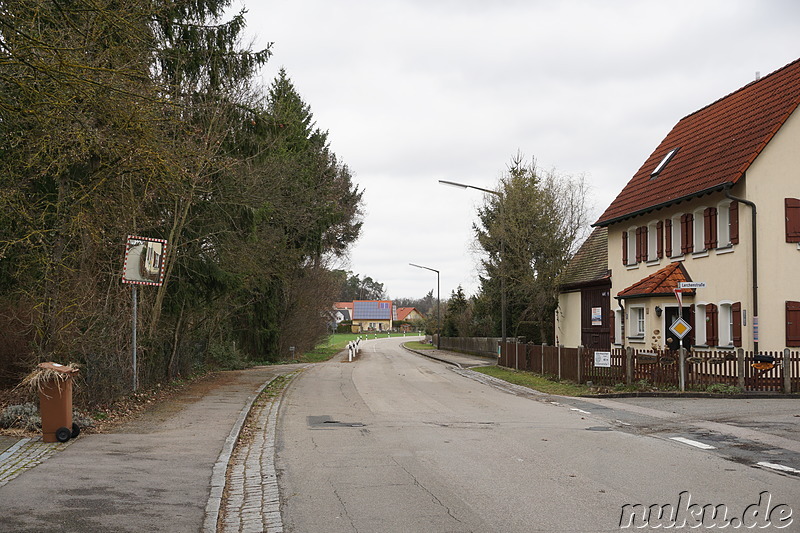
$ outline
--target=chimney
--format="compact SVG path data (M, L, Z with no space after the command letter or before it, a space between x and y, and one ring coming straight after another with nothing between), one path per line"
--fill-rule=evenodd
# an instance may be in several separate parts
M757 81L761 79L760 71L756 71L755 74L755 81Z

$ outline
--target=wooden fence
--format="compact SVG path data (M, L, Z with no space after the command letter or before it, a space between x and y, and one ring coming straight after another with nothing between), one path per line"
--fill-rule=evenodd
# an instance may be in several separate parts
M660 388L680 388L680 353L676 351L661 351L625 349L618 348L610 351L610 366L595 366L595 350L583 348L571 348L507 342L502 348L498 363L502 366L534 372L580 383L610 386L645 381ZM800 352L787 350L775 352L760 352L756 357L752 352L738 350L686 351L684 365L684 381L686 389L700 389L716 384L724 384L739 387L746 391L785 392L800 392Z

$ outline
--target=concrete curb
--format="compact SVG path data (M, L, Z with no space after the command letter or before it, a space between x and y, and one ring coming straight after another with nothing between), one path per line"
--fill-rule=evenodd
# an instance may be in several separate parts
M405 346L404 342L401 346L408 351L428 358L434 360L448 364L453 365L460 369L464 368L458 363L427 353L424 351L414 350Z
M264 383L257 392L249 397L240 412L225 442L218 458L212 470L210 495L206 507L202 530L205 533L218 533L218 522L224 490L226 485L228 467L244 423L251 411L255 401L273 381L281 376L275 376Z
M218 458L212 470L210 495L206 508L202 531L208 533L216 533L219 515L226 478L227 469L234 448L244 423L256 399L275 378L272 378L263 384L259 391L249 397L239 414L225 442Z

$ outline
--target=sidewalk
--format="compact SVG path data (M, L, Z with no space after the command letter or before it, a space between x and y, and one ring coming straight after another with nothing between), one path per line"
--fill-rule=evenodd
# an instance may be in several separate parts
M213 379L196 383L171 401L155 406L111 433L86 435L64 444L46 444L36 439L12 443L4 438L0 454L0 465L33 461L40 464L8 479L0 487L0 531L31 532L51 531L72 532L139 532L143 531L198 532L203 528L207 507L213 509L212 472L218 479L221 460L223 476L227 460L224 451L230 452L235 426L240 423L258 393L275 377L299 369L307 365L281 365L222 373Z
M409 348L403 345L403 348L419 355L445 363L454 365L460 368L466 368L480 366L489 366L497 364L497 357L486 357L449 351L445 350L435 349L418 350Z

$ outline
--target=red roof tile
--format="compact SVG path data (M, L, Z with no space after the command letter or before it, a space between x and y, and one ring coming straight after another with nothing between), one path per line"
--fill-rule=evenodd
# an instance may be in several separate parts
M674 262L643 279L618 293L617 297L630 298L652 296L668 296L673 294L674 289L678 289L678 282L692 281L681 262ZM681 289L682 293L687 294L695 294L695 289Z
M602 226L704 193L722 189L727 184L737 184L751 164L800 103L800 58L788 65L681 119L628 183L595 224ZM670 151L676 148L680 149L658 176L651 180L651 173Z

